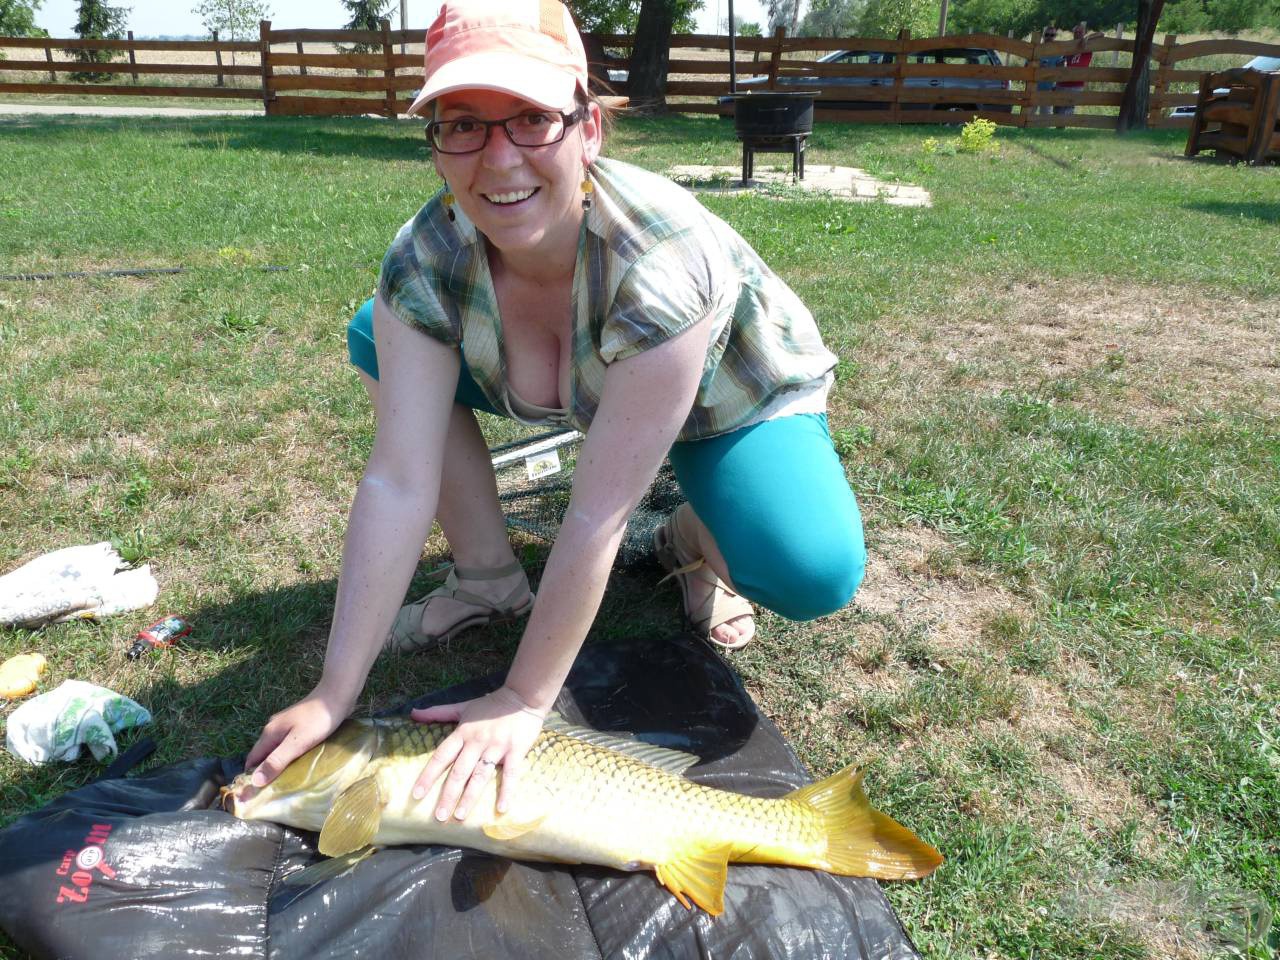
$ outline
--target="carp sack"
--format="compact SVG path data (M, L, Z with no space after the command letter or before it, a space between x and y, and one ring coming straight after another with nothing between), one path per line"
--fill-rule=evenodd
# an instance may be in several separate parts
M374 844L439 844L474 848L513 859L602 865L628 871L650 869L687 909L694 903L715 916L722 913L728 862L749 862L805 867L842 875L897 879L926 877L942 862L941 854L891 818L872 808L852 767L773 800L701 786L681 776L697 757L573 725L553 715L530 751L509 811L496 813L497 777L490 781L467 820L438 822L433 814L444 778L419 802L410 792L430 753L453 731L453 724L420 724L407 719L347 720L325 741L294 761L271 784L256 790L243 773L224 789L223 806L239 819L272 821L319 832L319 852L341 858Z

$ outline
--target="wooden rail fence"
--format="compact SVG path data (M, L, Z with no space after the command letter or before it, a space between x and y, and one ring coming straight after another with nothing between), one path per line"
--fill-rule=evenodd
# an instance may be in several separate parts
M803 87L817 90L817 120L909 124L983 116L1003 125L1114 128L1129 69L1116 66L1116 54L1133 51L1133 40L1097 36L1082 48L1072 41L1047 43L983 34L914 38L905 32L896 39L787 37L781 29L770 38L737 38L736 76L740 90ZM421 85L422 31L393 31L386 20L377 31L299 29L276 30L264 20L257 41L166 41L0 38L10 57L0 61L0 94L117 95L261 100L268 115L401 115ZM1151 50L1150 126L1185 126L1190 120L1168 118L1170 108L1195 103L1197 85L1208 70L1187 68L1186 62L1200 57L1280 55L1280 45L1230 39L1181 43L1171 34ZM676 34L672 39L666 92L671 110L698 113L728 113L730 108L717 101L729 91L728 37ZM634 38L629 36L588 36L588 49L598 52L592 69L602 80L614 76L613 92L626 93L625 75ZM1113 52L1106 65L1072 68L1043 66L1042 61L1080 51ZM84 48L127 53L127 60L88 64L54 53ZM132 83L78 83L57 77L78 72L130 75ZM870 54L840 62L821 62L831 52L854 50ZM994 50L999 64L960 54L960 50ZM1084 88L1051 87L1064 81L1084 82ZM1074 107L1074 112L1049 113L1053 107ZM832 108L854 101L860 109ZM345 52L359 45L370 52Z

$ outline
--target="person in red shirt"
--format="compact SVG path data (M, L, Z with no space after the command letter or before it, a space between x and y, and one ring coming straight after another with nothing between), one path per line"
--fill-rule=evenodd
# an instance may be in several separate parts
M1088 50L1078 49L1076 52L1066 57L1063 65L1067 68L1088 68L1091 63L1093 52ZM1086 41L1087 25L1083 20L1073 28L1072 35L1081 49ZM1085 82L1081 80L1066 80L1057 82L1056 88L1060 90L1084 89ZM1075 111L1075 104L1054 106L1053 113L1059 115L1072 115Z

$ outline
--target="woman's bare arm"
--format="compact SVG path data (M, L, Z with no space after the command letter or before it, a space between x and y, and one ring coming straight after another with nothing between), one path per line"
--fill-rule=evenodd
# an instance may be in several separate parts
M629 516L646 491L690 411L702 374L711 324L705 320L660 345L609 366L598 410L578 457L569 505L542 576L536 603L502 690L489 697L414 712L418 720L459 722L458 728L436 751L415 785L415 796L421 796L452 765L435 812L438 818L467 816L484 787L485 777L471 777L481 759L503 764L503 776L498 803L500 812L508 808L526 754L541 729L541 717L550 709L595 618Z
M253 781L260 786L273 780L290 762L327 736L351 712L407 588L437 509L445 441L459 370L459 352L414 330L392 315L380 297L374 306L374 329L380 375L377 430L372 452L354 498L346 534L332 625L321 679L310 695L270 719L247 759L246 768L258 767Z

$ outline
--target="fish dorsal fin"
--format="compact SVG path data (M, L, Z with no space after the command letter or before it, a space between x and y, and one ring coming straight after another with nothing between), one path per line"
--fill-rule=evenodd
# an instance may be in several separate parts
M574 738L601 748L612 750L676 775L681 775L701 759L696 755L647 743L630 736L600 731L571 723L555 712L547 716L544 726L546 730Z
M380 824L383 801L375 776L366 776L347 787L338 795L321 829L318 848L322 854L332 857L345 855L371 844Z
M491 839L503 841L508 841L528 833L540 827L547 818L545 813L530 820L524 821L515 820L508 815L502 816L492 823L482 827L482 832Z
M696 847L682 856L666 862L653 865L657 878L687 909L691 909L690 900L713 916L719 916L724 911L724 890L727 879L727 865L732 845L724 845Z

